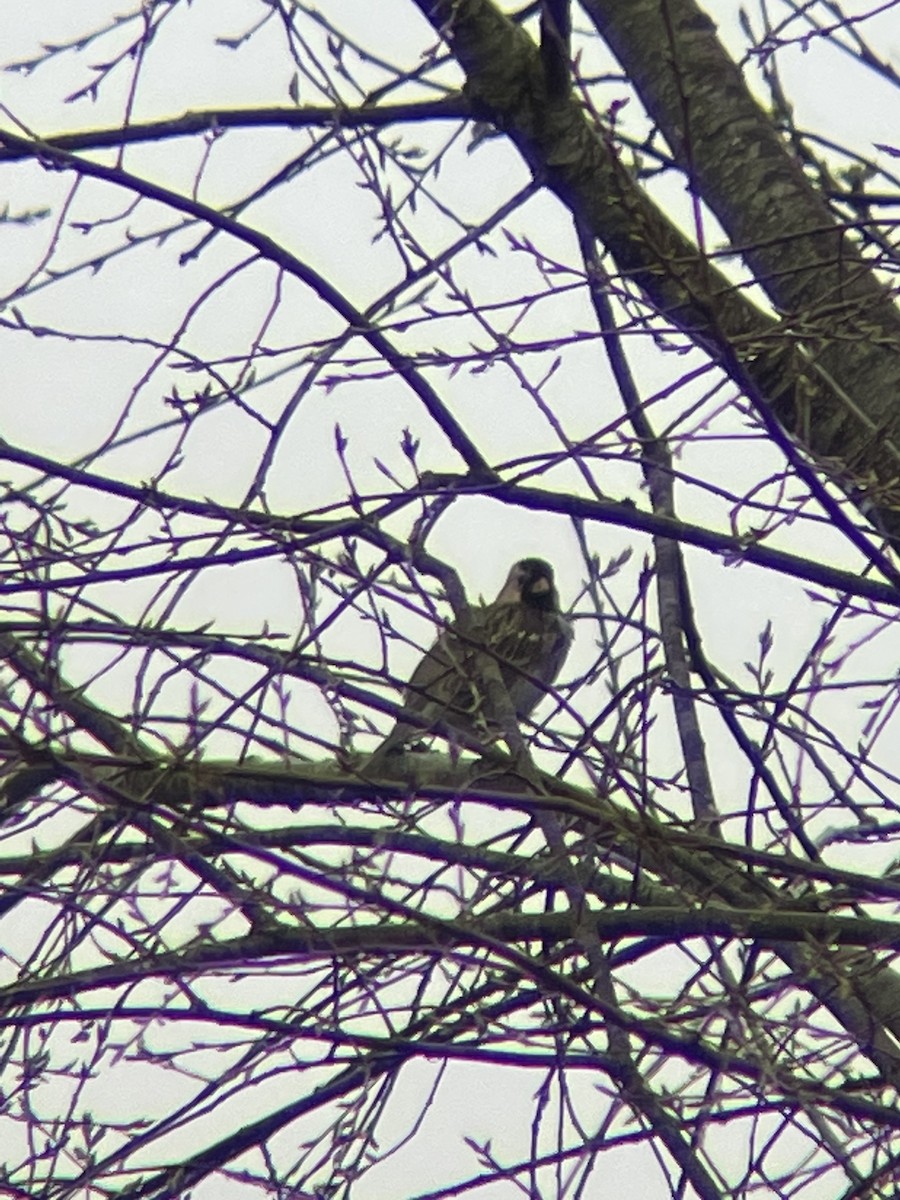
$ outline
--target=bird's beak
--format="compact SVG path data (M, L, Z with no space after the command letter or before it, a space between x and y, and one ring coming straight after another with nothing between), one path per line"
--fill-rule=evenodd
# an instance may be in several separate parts
M550 591L552 586L549 580L546 576L540 576L534 583L531 588L531 592L535 594L544 594Z

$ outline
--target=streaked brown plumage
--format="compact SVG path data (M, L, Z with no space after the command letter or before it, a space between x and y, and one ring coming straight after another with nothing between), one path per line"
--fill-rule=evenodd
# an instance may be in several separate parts
M518 719L526 718L558 676L574 636L570 623L560 614L552 567L542 559L526 558L514 564L495 602L471 608L465 629L455 622L447 628L420 661L408 683L404 698L404 712L420 719L416 724L401 719L372 757L376 765L388 755L403 753L407 743L425 736L439 725L484 741L492 740L500 730L485 709L485 687L479 679L479 655L488 655L495 660Z

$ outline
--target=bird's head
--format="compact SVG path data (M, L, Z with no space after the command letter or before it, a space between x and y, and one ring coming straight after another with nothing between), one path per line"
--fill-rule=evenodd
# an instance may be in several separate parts
M497 599L501 603L521 603L527 606L551 612L558 612L558 597L555 586L553 569L548 562L538 558L525 558L515 563L511 569L506 582Z

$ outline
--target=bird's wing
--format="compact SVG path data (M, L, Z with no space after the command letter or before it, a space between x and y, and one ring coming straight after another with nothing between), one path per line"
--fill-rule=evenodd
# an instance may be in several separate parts
M427 737L430 730L440 723L474 736L484 735L487 726L479 716L483 703L482 689L477 685L477 660L481 645L482 628L481 609L471 609L464 636L455 623L447 627L420 659L405 688L403 713L420 719L413 724L401 716L385 740L374 753L372 761L380 761L416 738Z
M572 637L571 624L557 613L528 608L520 603L499 599L491 604L472 607L463 626L455 623L447 627L420 660L407 684L404 696L404 713L419 717L422 724L412 724L401 717L376 754L383 757L417 736L427 736L428 730L441 723L463 733L483 737L490 732L491 723L485 710L486 691L479 659L485 653L497 662L518 718L528 716L556 678L568 652Z
M558 613L543 611L519 605L495 605L485 609L486 632L483 640L486 648L498 661L503 679L512 700L517 716L521 718L529 714L558 676L569 650L573 635L571 624Z
M407 710L423 716L432 716L440 720L445 714L452 725L456 714L463 716L472 712L473 704L472 678L479 646L458 635L455 626L450 626L442 633L420 661L408 682L405 695L405 706Z

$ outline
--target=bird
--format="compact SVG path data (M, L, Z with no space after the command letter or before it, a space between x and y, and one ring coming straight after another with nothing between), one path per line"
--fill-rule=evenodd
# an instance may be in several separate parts
M403 710L393 729L370 758L370 765L383 765L388 756L403 754L412 743L440 727L445 734L456 732L484 741L494 740L502 730L485 707L486 686L479 676L481 655L494 659L518 720L527 717L559 675L574 636L571 624L560 612L552 566L541 558L524 558L514 563L495 601L471 607L467 620L450 623L420 660L405 687Z

